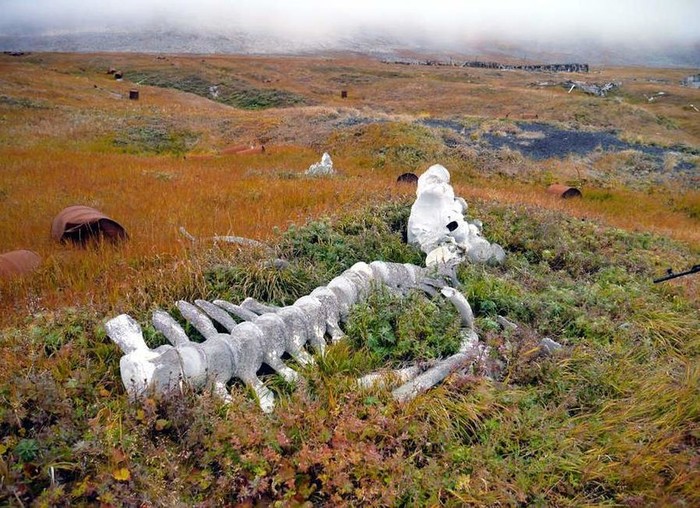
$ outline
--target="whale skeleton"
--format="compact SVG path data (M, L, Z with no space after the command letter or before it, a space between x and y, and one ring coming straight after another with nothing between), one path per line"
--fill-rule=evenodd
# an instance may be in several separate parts
M140 324L126 314L119 315L104 324L108 335L124 353L120 360L121 379L129 396L136 399L153 394L166 394L187 385L197 390L211 389L225 401L231 400L226 383L235 378L239 379L254 392L262 410L268 414L274 407L274 396L256 374L265 363L290 383L299 380L300 374L283 362L283 355L289 355L301 366L313 365L315 358L305 349L308 344L317 354L324 355L327 346L326 337L333 343L343 340L344 333L340 325L346 322L353 305L364 300L376 284L384 285L392 292L402 295L419 288L430 295L441 294L454 305L460 314L463 340L459 352L449 358L436 361L426 370L419 366L393 371L373 373L358 380L358 388L383 384L392 379L404 383L392 392L397 401L407 400L435 385L455 370L487 360L488 348L477 339L472 311L466 298L433 269L407 264L375 261L370 263L359 262L332 280L286 307L270 306L249 298L237 305L223 300L186 302L178 301L176 306L186 321L204 337L204 342L192 342L177 320L163 310L156 310L152 316L152 325L167 338L169 344L152 349L146 345Z

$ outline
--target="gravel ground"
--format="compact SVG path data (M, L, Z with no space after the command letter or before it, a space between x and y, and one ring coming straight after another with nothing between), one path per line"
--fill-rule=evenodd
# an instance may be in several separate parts
M698 183L698 167L693 159L697 159L697 151L690 153L688 147L674 147L666 148L623 141L614 133L607 131L585 131L562 128L542 122L517 122L506 129L483 132L475 138L470 135L479 129L475 126L466 126L455 120L441 119L420 120L421 125L436 129L448 129L451 135L443 136L446 146L453 148L463 145L480 151L487 150L497 151L504 148L516 151L534 161L556 158L562 159L572 155L586 157L603 153L638 152L644 162L643 167L629 168L630 175L639 179L659 180L664 172L662 180L681 180L686 186ZM670 154L676 162L669 175L665 162Z

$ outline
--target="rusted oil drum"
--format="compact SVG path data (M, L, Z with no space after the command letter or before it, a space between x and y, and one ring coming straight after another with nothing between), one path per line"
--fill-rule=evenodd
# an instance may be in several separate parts
M573 198L578 197L582 197L582 194L580 190L576 188L560 184L553 184L548 187L547 192L558 196L565 199Z
M0 279L5 279L25 274L35 270L41 263L41 258L36 252L29 250L14 250L0 255Z
M52 221L51 234L54 239L63 242L70 241L84 245L88 240L100 238L114 242L129 239L125 229L118 223L101 212L91 207L80 205L74 205L63 209Z
M418 181L418 176L413 173L408 172L410 173L404 173L397 177L397 183L406 183L408 184L417 185Z

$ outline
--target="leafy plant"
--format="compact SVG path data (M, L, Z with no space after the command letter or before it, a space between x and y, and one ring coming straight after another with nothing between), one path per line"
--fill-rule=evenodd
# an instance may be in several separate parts
M30 462L36 458L39 452L39 448L38 443L35 439L22 439L16 444L14 451L18 458L23 462Z
M356 348L367 348L379 364L390 360L394 364L416 360L445 357L457 351L460 342L459 319L454 309L440 300L432 301L415 292L406 297L391 295L386 288L377 288L365 301L354 308L347 325L348 336Z

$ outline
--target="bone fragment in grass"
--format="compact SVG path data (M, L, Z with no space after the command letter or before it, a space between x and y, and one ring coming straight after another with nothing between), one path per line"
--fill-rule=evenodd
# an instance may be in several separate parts
M396 383L404 384L418 376L423 370L421 367L415 365L400 369L370 373L358 379L357 380L358 387L362 389L381 388L385 387L387 384Z
M467 352L459 352L439 362L433 367L429 369L410 381L392 391L393 398L399 402L405 402L428 390L444 380L447 376L456 371L474 363L479 359L482 349L478 346L471 351Z

